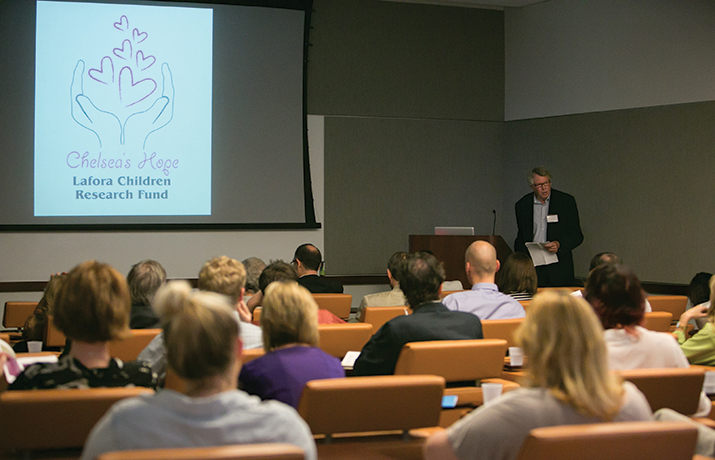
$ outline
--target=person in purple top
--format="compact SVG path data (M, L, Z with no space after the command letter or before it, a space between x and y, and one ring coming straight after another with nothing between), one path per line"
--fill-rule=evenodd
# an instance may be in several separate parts
M311 380L346 377L340 360L327 354L318 348L318 307L309 291L296 283L278 281L270 284L265 291L260 322L263 329L264 348L268 352L263 356L244 364L239 377L239 387L248 393L256 395L265 400L271 399L280 401L297 408L305 383Z
M465 268L469 281L472 285L471 290L452 294L443 299L443 303L449 310L467 312L474 314L481 320L521 318L525 317L525 311L519 302L513 298L500 292L495 282L495 276L500 267L495 248L489 243L485 241L475 241L470 245L465 254Z

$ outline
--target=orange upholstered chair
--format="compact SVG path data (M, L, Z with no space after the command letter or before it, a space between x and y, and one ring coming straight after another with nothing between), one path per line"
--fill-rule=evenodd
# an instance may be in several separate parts
M704 380L704 369L692 368L640 369L624 370L618 372L624 379L633 383L645 396L654 412L662 408L669 408L685 415L691 415L697 411Z
M646 297L653 311L666 311L671 313L674 320L678 320L685 311L687 306L687 297L678 295L654 295Z
M521 448L517 460L600 460L604 459L615 460L649 460L654 459L683 460L692 460L695 453L697 438L697 429L690 424L681 422L620 422L594 424L545 427L532 430Z
M141 352L162 330L157 328L155 329L132 329L129 331L130 335L126 338L108 342L110 356L121 359L123 361L127 362L135 360Z
M482 382L502 383L504 392L519 388L518 384L501 378L507 347L506 339L482 339L480 340L460 340L416 342L406 344L401 351L395 370L395 375L433 374L443 377L448 383L457 382L473 382L478 385ZM460 386L447 388L444 394L458 396L456 408L443 410L439 426L448 426L465 414L483 403L482 389L478 386Z
M411 429L437 426L440 417L441 401L446 381L441 377L430 375L413 376L377 376L336 379L315 380L308 382L304 388L297 412L305 419L314 435L326 435L329 441L333 434L345 433L386 432L398 430L404 432Z
M673 317L672 313L664 311L654 311L650 312L646 312L644 316L644 322L643 326L647 329L660 332L669 332L671 325Z
M372 325L372 334L376 333L384 324L395 317L404 315L411 314L411 309L407 306L388 306L384 307L367 307L362 311L359 321Z
M325 352L340 359L342 359L348 351L361 351L364 346L372 335L372 325L364 323L348 323L344 324L324 324L318 326L319 338L319 347Z
M34 311L38 303L37 301L7 301L5 304L2 325L6 328L20 328L24 327L26 320Z
M319 308L327 310L331 312L338 317L342 319L347 320L350 314L352 301L352 296L348 294L312 294Z
M241 445L189 448L174 448L143 450L134 450L106 453L99 456L97 460L304 460L304 453L299 447L289 444L249 444Z
M519 326L523 321L524 318L516 318L514 319L507 319L485 320L481 321L484 338L491 339L502 339L507 341L507 347L511 347L515 346L514 333Z
M25 390L7 391L0 394L0 431L3 440L0 444L0 450L16 450L27 451L70 448L81 448L93 426L115 402L125 398L154 392L150 389L141 387L116 388Z

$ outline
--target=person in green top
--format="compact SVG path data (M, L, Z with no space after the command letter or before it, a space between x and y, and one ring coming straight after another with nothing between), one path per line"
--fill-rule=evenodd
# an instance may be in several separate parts
M713 294L715 291L715 276L710 279L709 285L711 293L709 305L704 303L687 310L681 315L678 324L674 333L686 357L691 364L715 366L715 312ZM686 334L686 330L688 323L691 319L698 319L701 318L707 318L707 322L702 329L691 338L687 338Z

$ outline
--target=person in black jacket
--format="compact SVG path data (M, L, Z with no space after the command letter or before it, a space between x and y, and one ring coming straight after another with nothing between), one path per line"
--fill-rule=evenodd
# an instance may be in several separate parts
M319 249L311 244L303 244L296 249L292 263L296 266L299 277L298 283L307 289L312 293L343 293L343 286L339 281L317 275L322 263L322 256Z
M354 365L354 375L393 375L401 349L406 343L413 342L439 340L482 339L483 335L479 318L471 313L451 311L439 301L441 285L445 278L445 270L433 255L426 253L417 253L411 255L406 259L400 285L413 311L411 315L399 316L385 323L373 336L364 347Z
M558 256L558 263L536 267L540 287L551 286L576 286L572 250L581 244L583 239L576 202L573 196L551 188L552 179L548 170L542 166L532 169L529 175L529 184L533 191L520 199L515 206L518 233L513 250L528 254L525 242L547 243L544 248Z

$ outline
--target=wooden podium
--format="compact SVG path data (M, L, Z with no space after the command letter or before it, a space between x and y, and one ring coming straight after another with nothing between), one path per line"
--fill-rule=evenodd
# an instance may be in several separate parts
M460 280L466 289L472 288L465 273L465 254L466 250L472 242L479 240L490 242L496 249L498 260L503 264L508 256L513 252L501 236L496 235L409 235L409 252L411 253L423 250L429 250L435 255L437 259L443 262L447 280Z

